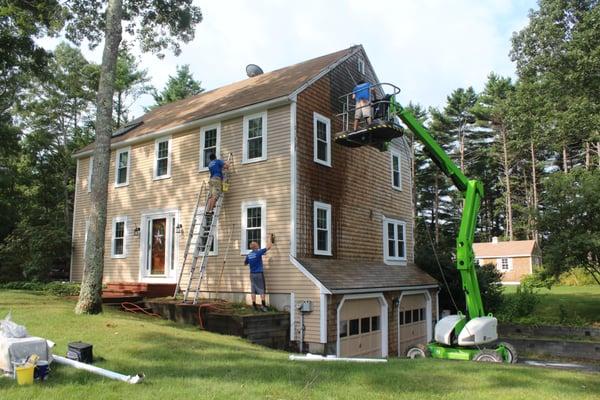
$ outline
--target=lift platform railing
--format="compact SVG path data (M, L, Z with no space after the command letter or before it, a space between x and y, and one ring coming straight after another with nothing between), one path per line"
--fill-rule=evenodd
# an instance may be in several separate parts
M363 109L370 108L371 121L380 120L395 122L394 118L397 104L394 97L399 94L402 89L390 83L379 83L377 84L372 84L369 89L370 101L368 105L357 107L356 102L353 98L355 91L351 92L339 97L342 107L342 113L335 115L341 122L343 131L348 132L353 131L354 116L358 110ZM364 118L359 121L359 127L365 128ZM372 95L375 91L375 96Z

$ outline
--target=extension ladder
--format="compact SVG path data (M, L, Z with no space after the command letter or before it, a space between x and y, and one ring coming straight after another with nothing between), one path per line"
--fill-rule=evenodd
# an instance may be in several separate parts
M184 303L188 301L193 292L193 298L192 303L196 304L198 300L202 281L206 274L206 267L208 263L208 257L213 245L224 197L224 193L221 193L211 213L207 213L207 209L210 196L210 192L207 185L204 181L198 195L192 218L175 292L173 297L177 297L181 289L182 280L186 272L186 264L191 253L191 259L189 270L188 282L184 292L183 299ZM194 289L192 289L193 281L196 275L198 279ZM200 213L200 206L203 200L205 205ZM228 157L227 162L230 162L232 158L232 153Z

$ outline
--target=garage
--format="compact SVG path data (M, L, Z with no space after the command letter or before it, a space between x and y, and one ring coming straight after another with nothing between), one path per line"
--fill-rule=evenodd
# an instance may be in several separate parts
M431 311L430 300L425 294L412 294L401 296L398 314L399 348L399 356L404 356L408 348L418 344L424 344L428 342L428 321L430 321L430 315Z
M378 298L365 298L367 299L346 300L342 305L339 315L339 325L340 357L380 357L383 355L382 348L382 326L381 309L382 307Z

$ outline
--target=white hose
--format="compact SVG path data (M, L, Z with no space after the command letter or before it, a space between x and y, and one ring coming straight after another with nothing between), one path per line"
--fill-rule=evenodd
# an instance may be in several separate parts
M307 355L290 355L289 359L293 361L344 361L348 362L371 363L378 363L387 362L387 359L373 358L348 358L332 356L326 356L316 355L308 353Z
M118 380L132 384L140 383L144 378L144 374L140 374L128 376L104 369L88 364L66 358L61 356L53 355L52 357L57 363L74 367L74 368L83 370L99 375L112 379Z

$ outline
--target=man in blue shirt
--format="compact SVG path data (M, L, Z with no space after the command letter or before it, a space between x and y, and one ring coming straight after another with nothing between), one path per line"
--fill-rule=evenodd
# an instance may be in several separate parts
M251 250L247 255L245 259L244 264L249 266L250 274L252 304L254 309L258 310L256 303L256 294L260 295L262 304L260 310L264 312L268 311L265 302L265 281L264 277L262 256L272 247L272 241L270 234L265 248L259 249L259 245L256 241L251 242L249 246Z
M367 119L367 124L370 124L371 120L371 92L374 92L374 89L370 83L362 80L353 88L352 97L355 101L355 108L354 131L358 130L358 124L360 119L365 118Z
M211 153L209 157L210 161L208 167L210 174L209 184L210 196L207 206L206 212L208 213L212 212L218 198L222 192L223 170L227 170L229 167L229 163L219 159L217 159L215 154Z

